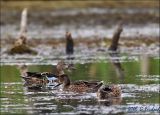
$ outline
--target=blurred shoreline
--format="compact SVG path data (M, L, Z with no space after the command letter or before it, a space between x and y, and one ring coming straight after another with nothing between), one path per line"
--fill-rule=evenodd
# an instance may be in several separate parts
M159 47L159 2L158 0L138 1L133 1L125 0L117 2L112 0L110 1L74 1L75 2L67 1L53 1L55 2L43 1L34 2L26 1L21 2L19 1L11 1L7 2L1 1L2 5L0 25L1 29L1 48L10 47L18 36L20 29L20 24L21 12L23 8L28 8L28 18L27 33L28 41L29 45L35 47L41 44L42 45L54 47L60 46L63 47L65 46L65 35L66 31L71 32L76 46L82 45L89 47L106 47L110 42L117 25L121 21L123 21L123 31L121 35L120 44L122 46L129 47L133 47L149 46L153 44L155 48Z
M142 36L142 37L129 38L121 37L120 40L119 45L126 47L139 47L144 45L146 46L153 45L151 44L159 45L159 37L151 37L147 38ZM112 40L111 38L96 38L96 37L92 39L88 38L89 39L84 38L80 38L74 39L75 47L78 46L83 45L89 47L93 47L91 46L98 47L106 47L110 45ZM51 38L41 39L35 38L37 39L28 39L28 45L33 46L31 47L35 47L41 44L42 45L50 46L54 47L59 46L65 46L65 42L66 42L64 38L59 39ZM10 45L9 46L14 44L15 40L15 38L9 37L4 39L1 39L0 43L1 41L1 47L6 47L6 45Z
M43 39L50 38L63 38L64 35L66 31L70 31L72 34L74 38L92 38L95 36L97 36L101 38L108 38L112 37L115 27L118 23L119 21L123 21L124 26L124 30L122 34L123 37L133 38L136 37L159 37L159 10L155 8L150 9L142 8L136 9L138 8L129 8L125 9L125 8L121 9L117 8L113 9L105 8L87 8L83 9L69 9L63 10L65 9L53 10L45 10L40 12L36 11L33 11L29 10L28 21L28 37L31 38L45 38ZM1 38L6 38L9 36L16 38L19 32L20 19L21 13L22 12L14 10L12 11L5 11L1 13L1 22L0 20L1 26Z
M35 0L29 1L23 0L19 1L9 0L1 0L2 9L7 10L11 10L15 9L17 10L21 10L25 7L27 7L31 9L37 10L50 9L57 9L80 8L86 8L93 7L104 8L108 7L106 8L159 8L159 0L134 0L136 1L130 0L122 0L118 1L114 0L97 0L93 1L75 0L76 1L70 0L53 1L45 0L39 1Z

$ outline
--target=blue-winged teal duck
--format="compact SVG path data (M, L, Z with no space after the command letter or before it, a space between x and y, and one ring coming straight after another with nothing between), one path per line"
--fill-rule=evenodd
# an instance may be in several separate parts
M88 92L97 92L97 91L103 84L103 82L101 81L86 81L82 80L73 82L71 82L69 76L65 74L64 74L60 76L59 75L58 81L59 79L59 85L62 84L63 91L67 91L81 93L86 92L90 93Z
M43 73L37 72L28 72L27 69L24 69L24 67L22 71L21 69L22 77L25 81L27 83L25 83L26 85L31 87L34 86L42 86L42 85L50 83L50 84L54 85L58 78L60 76L64 74L64 70L66 69L70 69L71 67L71 66L64 63L64 61L60 61L56 66L56 74L51 73L47 72L41 72ZM27 72L25 72L26 70Z
M121 97L121 88L119 86L115 85L111 84L113 85L104 85L98 89L97 94L98 99L104 99L113 98L117 98Z

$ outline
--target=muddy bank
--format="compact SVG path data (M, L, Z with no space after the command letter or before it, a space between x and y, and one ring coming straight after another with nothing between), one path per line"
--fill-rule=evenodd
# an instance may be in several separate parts
M147 38L147 39L142 37L140 38L136 37L138 38L129 38L121 37L121 39L119 43L121 45L129 47L136 46L140 46L146 44L144 45L148 46L152 44L157 44L158 46L159 42L159 38L157 37L158 38L153 37L151 38ZM84 38L74 39L74 42L75 46L83 45L88 47L93 45L98 46L102 46L100 45L106 46L110 44L112 40L111 38L97 38L95 37L94 39ZM58 46L63 44L65 45L66 40L64 38L58 39L50 38L46 38L48 39L28 39L28 41L27 41L30 46L37 47L35 46L42 44L40 45L54 46ZM8 38L2 39L1 38L0 44L1 42L1 47L8 45L13 45L15 41L15 38L9 37Z
M47 38L49 39L33 39L28 40L28 44L30 48L39 53L35 56L36 55L30 55L26 54L22 55L9 55L6 53L13 44L14 40L14 39L6 41L6 39L3 39L1 45L1 58L2 64L13 64L13 65L17 63L21 64L25 63L32 64L47 64L56 63L58 59L59 60L64 60L68 59L68 55L66 55L65 50L65 40L63 39L51 39ZM105 39L101 40L97 39L75 39L74 42L75 42L74 55L70 56L74 58L72 61L74 62L72 63L91 63L98 62L102 60L107 60L107 63L110 58L108 49L111 43L111 39ZM159 59L159 39L130 39L130 40L123 38L120 39L118 51L121 53L119 57L114 58L116 59L120 59L120 61L125 62L126 60L137 61L140 55L146 55L150 57L155 57L153 58Z

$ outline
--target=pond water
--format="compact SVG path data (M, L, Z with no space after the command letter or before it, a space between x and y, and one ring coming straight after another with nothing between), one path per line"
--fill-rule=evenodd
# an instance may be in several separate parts
M28 38L43 38L41 39L49 38L53 38L53 37L57 39L64 38L65 35L64 35L66 31L68 31L72 32L73 38L93 38L98 36L99 38L103 38L108 37L106 38L111 38L113 34L116 27L116 25L114 25L111 27L107 27L104 25L84 25L82 24L77 27L77 25L64 24L56 26L50 27L44 27L40 25L35 25L33 24L28 26L29 30L27 34L28 36ZM151 23L153 24L139 25L126 25L122 28L124 28L123 34L122 32L122 37L126 37L132 38L141 36L144 37L157 37L159 34L159 25L156 23ZM1 37L4 38L12 37L16 38L19 32L18 27L15 25L8 25L6 26L1 26L1 33L2 33ZM8 29L11 32L9 33L8 34ZM35 30L37 31L34 31Z
M21 114L42 114L47 113L58 114L93 114L97 115L102 114L129 114L133 113L142 114L159 114L160 110L159 103L159 67L159 59L154 57L146 56L137 56L133 58L127 59L120 59L123 55L119 58L115 58L116 60L118 59L123 69L123 75L117 70L119 70L114 61L110 61L106 59L102 59L98 61L89 61L81 59L83 61L71 60L65 60L66 62L75 64L76 70L67 73L70 77L72 81L79 80L103 80L105 84L112 84L110 83L118 84L122 89L122 99L115 100L101 101L97 100L96 93L78 94L52 90L53 89L46 89L38 91L30 90L22 84L24 83L20 76L20 73L17 65L25 63L11 63L13 64L6 63L2 63L1 66L1 113L4 114L14 114L12 113ZM41 72L45 71L50 72L55 72L55 65L58 60L54 60L53 63L48 63L44 65L42 62L39 66L37 63L26 63L28 67L29 71L34 71Z
M27 28L27 36L29 40L33 39L44 40L51 39L55 40L64 38L66 31L70 31L72 34L75 40L83 38L90 39L98 38L103 43L97 45L96 43L85 45L81 43L76 46L74 50L75 52L73 56L69 57L65 54L65 49L64 44L61 43L54 46L56 44L39 43L38 41L32 48L39 53L36 55L9 55L5 52L11 47L12 38L17 38L20 29L19 26L21 11L1 10L1 18L1 51L0 53L1 57L0 73L1 83L0 108L1 114L44 114L51 113L56 115L67 114L90 114L95 115L118 114L159 114L160 110L160 105L159 107L160 100L159 96L160 92L159 83L160 74L159 69L160 68L159 61L160 61L159 54L159 44L158 40L153 43L145 44L146 39L159 38L159 8L129 8L125 9L119 8L115 9L105 8L89 8L87 9L62 9L38 11L28 11L29 17ZM105 84L118 84L122 90L122 98L120 99L102 101L98 100L95 93L87 93L81 94L58 91L45 87L43 90L31 90L24 86L24 82L20 76L19 65L27 65L29 71L46 72L55 72L55 66L59 60L64 60L65 62L75 64L76 70L69 72L66 71L72 81L81 80L97 80L104 81ZM115 29L115 27L120 20L124 22L122 37L128 39L128 42L132 43L131 39L138 45L132 46L131 45L125 46L125 42L121 42L119 49L120 54L114 55L111 56L105 43L102 38L111 38ZM145 38L144 42L134 41L135 38Z

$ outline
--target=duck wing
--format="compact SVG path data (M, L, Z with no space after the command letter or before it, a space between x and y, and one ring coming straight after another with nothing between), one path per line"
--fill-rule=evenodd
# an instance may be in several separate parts
M46 77L49 78L54 78L52 77L56 78L60 77L52 73L47 72L43 72L42 74L41 72L41 75Z
M50 78L54 78L52 77L57 78L58 78L58 76L54 74L47 72L41 72L43 73L37 72L26 72L27 74L26 78L27 77L34 77L42 79L43 78L47 78L45 77Z
M75 86L80 87L84 87L87 93L88 92L94 92L98 91L99 88L103 85L103 81L88 81L80 80L78 81L73 82L75 83L71 83Z
M58 77L57 75L47 72L40 73L38 72L26 72L27 75L26 76L22 76L23 80L24 78L25 83L24 87L25 86L29 88L34 88L34 87L38 88L37 87L41 88L45 86L46 87L51 88L58 84L56 80Z
M79 85L84 84L88 87L92 87L90 88L95 87L98 85L103 84L103 82L101 81L91 81L79 80L80 81L76 81L72 84Z
M58 89L55 87L58 83L57 84L56 79L52 77L53 78L44 79L46 80L42 79L39 79L35 77L23 77L23 78L25 82L24 81L24 86L30 89L37 89L38 87L38 89L42 88L46 87L44 88L51 89Z
M27 77L32 77L41 78L45 77L40 73L36 72L25 72L27 73Z
M37 72L26 72L26 76L21 76L25 81L29 81L33 78L40 78L42 76Z

